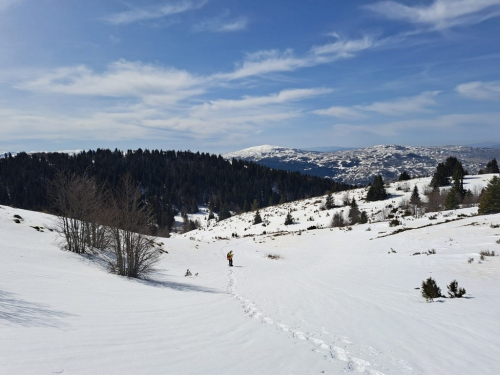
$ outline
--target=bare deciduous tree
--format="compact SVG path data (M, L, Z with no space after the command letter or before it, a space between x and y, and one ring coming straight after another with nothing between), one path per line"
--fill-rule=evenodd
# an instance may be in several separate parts
M161 253L159 249L155 247L155 240L157 239L150 236L154 220L154 216L152 211L146 204L142 202L140 189L134 185L133 180L129 174L122 178L122 183L120 188L114 195L113 204L111 209L113 213L109 230L112 239L110 247L114 256L106 257L111 271L120 275L137 278L142 277L153 271L153 267L158 261Z
M156 238L148 235L152 233L154 218L152 210L143 202L140 189L134 184L130 175L123 176L121 187L110 196L103 191L92 178L85 174L81 175L60 173L53 182L50 191L50 199L57 214L55 230L62 236L65 249L80 254L91 252L104 259L107 263L111 272L124 276L137 278L145 276L152 271L160 256L162 250L156 246Z
M106 247L106 241L105 228L102 224L102 216L103 198L103 192L97 185L94 179L85 174L81 175L71 174L60 172L52 182L49 191L49 197L53 207L57 214L55 229L63 238L65 242L65 248L70 251L80 254L88 252L95 248L102 249Z

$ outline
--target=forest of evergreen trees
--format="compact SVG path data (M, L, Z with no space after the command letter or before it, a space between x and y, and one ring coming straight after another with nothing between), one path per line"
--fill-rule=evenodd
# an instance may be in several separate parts
M153 209L159 228L171 228L176 212L198 212L198 205L209 205L213 211L222 213L248 211L255 199L260 207L324 194L328 191L338 191L352 188L352 186L313 176L303 175L298 172L275 170L250 162L235 160L228 161L220 156L205 153L182 151L140 150L123 152L118 150L98 149L71 155L63 153L42 153L28 154L23 152L14 156L8 154L0 160L0 204L31 210L52 212L48 199L48 188L58 172L81 174L86 174L108 189L116 191L123 175L129 173L142 191L143 198Z

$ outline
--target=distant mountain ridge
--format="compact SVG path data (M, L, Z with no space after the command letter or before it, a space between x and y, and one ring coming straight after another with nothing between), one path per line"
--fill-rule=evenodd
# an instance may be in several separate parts
M232 158L255 162L272 168L296 171L316 176L331 178L349 184L366 184L372 181L377 174L381 174L386 181L397 180L400 173L406 171L413 176L427 176L433 174L438 163L443 162L448 156L456 156L470 173L477 173L480 169L485 167L487 162L494 158L500 159L500 149L471 147L467 146L441 146L427 147L415 146L383 145L347 150L328 152L309 151L268 145L262 145L222 155L228 159Z

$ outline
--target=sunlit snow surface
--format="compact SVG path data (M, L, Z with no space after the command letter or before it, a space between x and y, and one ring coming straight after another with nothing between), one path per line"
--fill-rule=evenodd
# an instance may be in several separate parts
M479 264L479 252L486 249L500 254L500 227L500 215L472 216L478 211L475 207L440 213L434 221L428 216L404 219L404 226L390 227L386 221L380 221L380 211L409 197L416 182L422 192L430 179L422 179L391 185L392 198L384 202L364 203L364 189L350 192L349 198L356 197L360 208L369 212L372 223L352 226L352 230L331 228L304 230L311 226L326 226L336 209L322 212L325 196L260 210L266 226L250 224L254 213L245 214L217 223L195 214L205 226L199 230L161 240L167 252L150 281L131 280L110 274L95 260L59 250L54 232L48 231L53 219L47 215L0 206L0 374L340 374L344 372L374 374L495 374L500 373L500 257L488 257ZM466 299L439 299L432 303L425 302L417 288L430 275L446 295L446 285L455 279L467 290ZM467 177L466 188L483 187L492 175ZM227 267L226 254L231 249L235 254L235 268ZM297 223L284 227L285 215L290 209ZM436 255L411 254L436 249ZM344 193L337 193L334 200L341 204ZM392 235L388 235L401 228L416 228ZM268 259L268 253L282 256L279 260ZM19 224L14 222L14 214L24 218ZM194 276L183 277L188 267Z

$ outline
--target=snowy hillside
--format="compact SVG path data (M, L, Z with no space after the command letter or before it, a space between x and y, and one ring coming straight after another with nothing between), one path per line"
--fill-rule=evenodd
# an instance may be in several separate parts
M350 150L331 152L316 152L265 145L250 148L222 155L226 158L234 158L252 161L274 168L303 172L322 177L328 177L351 184L366 184L373 181L373 177L380 173L385 180L394 181L405 170L413 176L428 176L433 174L438 163L443 162L448 156L454 156L461 160L465 168L471 173L477 173L479 169L484 168L487 162L495 158L500 159L500 149L478 148L462 146L419 147L390 145L383 145Z
M349 192L349 198L355 197L361 209L369 213L370 223L340 229L326 227L334 212L348 211L342 207L321 211L325 196L260 210L266 226L250 224L254 213L243 214L218 223L199 217L204 225L201 229L162 240L169 253L164 255L156 272L149 281L137 281L109 274L96 259L83 257L58 249L54 232L48 231L53 219L48 215L0 206L0 374L249 374L413 374L497 374L500 370L500 288L500 257L495 256L479 261L479 251L500 251L500 215L476 216L477 208L473 207L415 218L411 216L401 218L403 225L389 227L388 216L410 193L415 183L422 192L430 179L423 179L391 184L389 201L363 202L364 188ZM468 293L461 299L440 298L431 304L424 301L418 288L429 275L434 278L444 294L449 283L455 279ZM483 187L493 175L467 176L465 188ZM235 267L229 269L225 255L231 249L235 254ZM296 224L284 226L285 216L290 210ZM335 203L341 205L345 193L335 194ZM188 267L194 276L184 277Z

